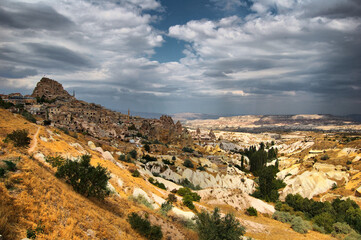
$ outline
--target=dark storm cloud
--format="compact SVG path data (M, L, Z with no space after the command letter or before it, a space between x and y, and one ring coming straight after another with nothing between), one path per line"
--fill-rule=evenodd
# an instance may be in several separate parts
M332 3L334 4L329 4L326 2L322 3L328 7L323 6L318 3L314 2L309 4L305 13L306 18L307 17L312 17L321 16L331 18L335 18L356 17L360 17L361 15L361 4L359 0L342 0Z
M34 68L50 69L65 70L72 70L84 68L91 68L95 66L93 62L86 57L82 55L64 47L54 45L34 43L26 43L18 48L16 50L14 46L0 47L0 60L2 60L12 64L22 65ZM22 51L19 49L25 47L26 51Z
M8 66L0 65L0 77L7 78L25 78L25 77L37 75L38 73L36 69L26 68L17 68L12 66Z
M44 44L32 43L27 43L26 45L30 48L34 55L37 56L47 59L68 64L72 66L79 67L94 67L94 66L89 59L85 57L81 54L75 52L67 48L59 46L53 45Z
M53 30L66 29L72 26L73 22L66 17L60 14L51 7L39 3L33 4L25 3L16 3L8 3L4 5L11 7L11 10L7 10L6 8L0 8L0 25L13 28L26 29L42 29Z

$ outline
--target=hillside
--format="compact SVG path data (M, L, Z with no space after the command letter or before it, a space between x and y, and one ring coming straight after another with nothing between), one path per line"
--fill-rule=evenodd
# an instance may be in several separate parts
M163 233L171 239L197 239L196 234L175 221L182 218L179 214L186 216L191 212L178 201L175 205L178 214L173 217L164 217L156 210L152 210L128 199L137 192L145 191L147 195L156 200L152 203L156 206L161 199L165 199L169 192L155 187L143 179L146 175L141 178L132 177L128 169L132 169L136 165L129 163L119 162L110 158L104 159L107 154L103 154L87 143L88 139L80 134L74 138L52 127L39 126L28 122L18 115L12 114L5 110L0 109L0 137L2 141L8 133L16 129L26 129L32 138L32 147L27 150L15 148L11 143L1 143L1 160L13 160L18 168L17 172L9 172L4 179L0 179L1 199L1 208L0 213L3 219L9 220L1 223L1 227L6 230L8 239L19 239L25 237L27 229L42 225L45 233L39 233L37 239L141 239L141 236L132 229L126 220L126 216L132 212L147 212L154 223L161 225ZM91 154L93 166L98 163L110 170L112 174L111 184L114 188L114 193L103 201L87 198L75 192L72 187L54 176L55 169L44 161L44 156L64 155L70 158L79 156L85 153ZM205 208L210 210L216 206L220 206L225 212L230 211L234 213L247 228L246 235L260 239L330 239L330 237L312 231L305 235L294 232L289 226L264 216L251 217L233 207L225 205L214 205L201 202L196 205L197 209ZM117 151L113 147L105 145L101 147L110 151Z

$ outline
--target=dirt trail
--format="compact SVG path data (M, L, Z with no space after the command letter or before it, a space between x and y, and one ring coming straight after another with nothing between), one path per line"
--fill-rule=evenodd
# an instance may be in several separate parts
M29 154L32 153L37 146L38 141L37 139L39 134L40 128L39 126L37 130L37 131L33 137L32 141L31 146L28 151Z

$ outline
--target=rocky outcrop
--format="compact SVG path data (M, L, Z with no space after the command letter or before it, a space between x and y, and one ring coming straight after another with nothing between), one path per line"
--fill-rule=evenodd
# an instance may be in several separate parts
M239 189L248 194L253 193L255 190L256 185L253 180L247 178L245 173L234 167L227 167L226 174L217 173L216 175L203 171L198 170L194 171L188 168L184 169L179 166L175 172L168 167L162 163L158 162L150 162L146 164L146 167L150 172L159 174L162 177L166 179L177 183L183 179L188 179L192 184L196 186L198 185L202 188L208 188L212 187L216 188Z
M229 205L233 207L237 210L245 210L250 207L256 208L258 212L268 214L272 214L276 211L273 206L253 197L250 196L242 191L238 189L211 188L198 191L197 192L201 197L201 202L204 202L208 204L217 205L224 204Z
M279 198L283 201L288 194L299 194L303 197L311 199L314 196L325 192L332 188L332 186L337 182L330 180L324 172L319 172L315 170L307 171L293 178L287 178L284 180L287 185L282 191Z
M72 99L73 97L65 90L64 89L62 85L56 81L45 77L43 77L37 84L31 96L33 97L37 97L41 98L43 95L46 100L58 99L63 99L61 100L68 99Z

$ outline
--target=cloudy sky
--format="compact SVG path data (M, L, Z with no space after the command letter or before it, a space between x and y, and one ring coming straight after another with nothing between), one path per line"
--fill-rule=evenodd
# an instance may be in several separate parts
M111 109L164 113L191 112L226 114L274 114L325 113L338 114L361 113L361 0L66 0L20 1L0 0L0 93L20 92L31 93L37 82L45 75L60 82L70 92L75 91L78 99L99 103Z

